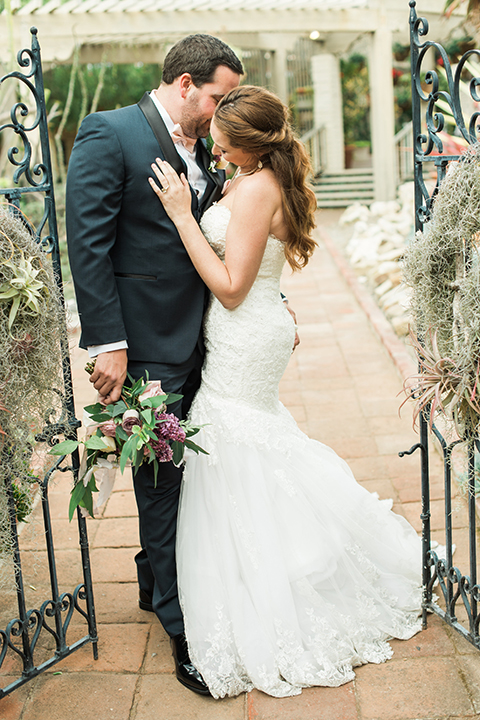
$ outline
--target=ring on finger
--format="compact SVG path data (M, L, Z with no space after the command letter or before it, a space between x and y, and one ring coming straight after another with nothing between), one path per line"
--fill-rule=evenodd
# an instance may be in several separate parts
M168 190L170 186L168 185L170 184L166 184L166 185L161 187L160 189L162 193L166 193Z

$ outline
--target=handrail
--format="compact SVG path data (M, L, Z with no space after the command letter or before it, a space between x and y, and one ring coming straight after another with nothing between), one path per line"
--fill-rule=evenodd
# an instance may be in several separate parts
M313 128L300 137L300 141L304 144L311 160L314 176L320 175L324 167L325 149L326 133L324 124Z
M404 125L402 129L395 134L393 140L394 144L396 144L412 133L413 126L413 122L411 121Z
M395 159L395 179L397 188L401 184L408 180L413 180L413 123L410 121L398 132L394 136L393 140L395 151L394 155Z

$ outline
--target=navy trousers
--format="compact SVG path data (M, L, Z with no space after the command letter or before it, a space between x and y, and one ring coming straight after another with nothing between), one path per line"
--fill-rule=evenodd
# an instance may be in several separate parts
M156 485L154 478L153 468L147 464L141 465L134 477L134 488L138 509L141 550L135 557L139 587L152 597L153 609L166 631L171 637L184 632L183 618L178 599L175 550L177 518L182 472L182 468L176 468L172 462L160 463ZM129 363L128 371L135 380L146 375L144 371L148 371L150 380L160 380L164 391L183 395L183 400L168 406L168 410L181 419L185 418L200 383L203 355L198 347L186 362L179 365L133 362Z

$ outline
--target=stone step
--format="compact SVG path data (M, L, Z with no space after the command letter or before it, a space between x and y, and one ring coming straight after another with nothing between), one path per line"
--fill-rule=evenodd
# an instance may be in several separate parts
M357 201L361 202L365 204L370 204L374 199L374 183L373 172L371 168L363 168L359 169L349 169L339 173L324 174L314 182L314 188L318 207L345 207Z
M333 173L326 172L322 173L321 177L334 177L339 176L362 175L373 175L373 168L368 167L366 168L353 168L345 169L341 171Z
M326 200L317 197L317 208L322 208L326 209L331 208L346 208L352 204L357 201L365 205L370 205L374 200L373 196L370 198L346 199L339 198Z
M332 185L336 186L340 184L345 185L359 184L366 185L373 185L374 181L373 175L355 175L349 176L339 175L331 176L323 176L315 181L315 185L319 187L328 186Z

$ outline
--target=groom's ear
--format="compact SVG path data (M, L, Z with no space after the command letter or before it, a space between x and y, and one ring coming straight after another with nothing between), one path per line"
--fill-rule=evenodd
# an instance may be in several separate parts
M177 79L181 96L181 97L185 99L189 92L194 86L190 73L184 73Z

